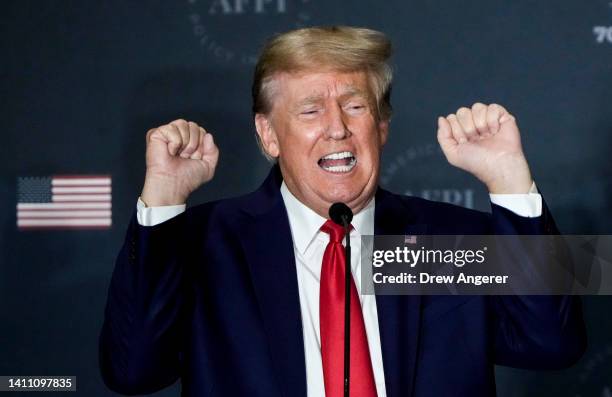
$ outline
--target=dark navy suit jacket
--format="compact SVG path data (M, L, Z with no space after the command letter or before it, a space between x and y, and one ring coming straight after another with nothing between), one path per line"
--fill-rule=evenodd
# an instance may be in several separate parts
M279 188L283 178L276 166L258 190L246 196L199 205L172 219L154 227L141 227L133 215L112 278L100 341L100 365L104 381L111 389L124 394L144 394L157 391L181 379L183 396L306 397L306 376L301 317L293 245L286 211ZM376 300L387 393L388 397L409 396L491 396L495 394L494 364L537 369L554 369L569 366L582 355L586 342L580 302L576 297L482 296L377 296ZM378 188L376 195L375 234L540 234L557 232L546 207L540 218L526 219L494 205L490 214L410 197L399 196Z

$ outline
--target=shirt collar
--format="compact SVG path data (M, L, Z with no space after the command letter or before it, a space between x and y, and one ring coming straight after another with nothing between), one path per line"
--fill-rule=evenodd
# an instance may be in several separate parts
M298 200L289 190L283 180L280 190L287 211L294 244L298 251L303 254L316 236L320 232L320 228L327 220ZM369 235L373 235L374 231L374 215L375 201L373 197L365 208L355 215L351 223L354 229L350 234L354 236Z

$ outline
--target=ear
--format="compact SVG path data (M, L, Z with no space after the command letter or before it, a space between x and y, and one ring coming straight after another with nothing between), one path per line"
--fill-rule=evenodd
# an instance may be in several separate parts
M381 146L384 146L387 140L388 136L390 120L388 119L386 120L380 120L378 123L378 127L380 138Z
M257 113L255 116L255 124L260 143L265 153L274 158L278 157L280 153L280 149L276 133L272 127L270 119L265 115L261 113Z

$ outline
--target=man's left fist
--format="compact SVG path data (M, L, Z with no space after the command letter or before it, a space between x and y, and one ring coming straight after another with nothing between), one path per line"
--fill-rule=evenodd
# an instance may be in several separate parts
M495 104L485 105L481 103L475 103L471 108L463 107L446 117L439 117L437 139L449 163L474 175L486 185L490 193L505 194L523 194L528 192L533 182L529 168L521 146L520 135L515 118L502 106Z

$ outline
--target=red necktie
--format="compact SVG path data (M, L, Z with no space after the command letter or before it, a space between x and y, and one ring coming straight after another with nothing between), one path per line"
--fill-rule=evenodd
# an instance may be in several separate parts
M343 227L329 220L321 227L321 231L329 234L330 240L325 250L322 263L320 287L320 326L322 359L326 397L342 397L344 390L344 312L345 280L345 253L342 241L345 233ZM351 320L350 329L350 397L376 397L376 390L363 317L360 303L354 281L351 279L350 304L350 316Z

